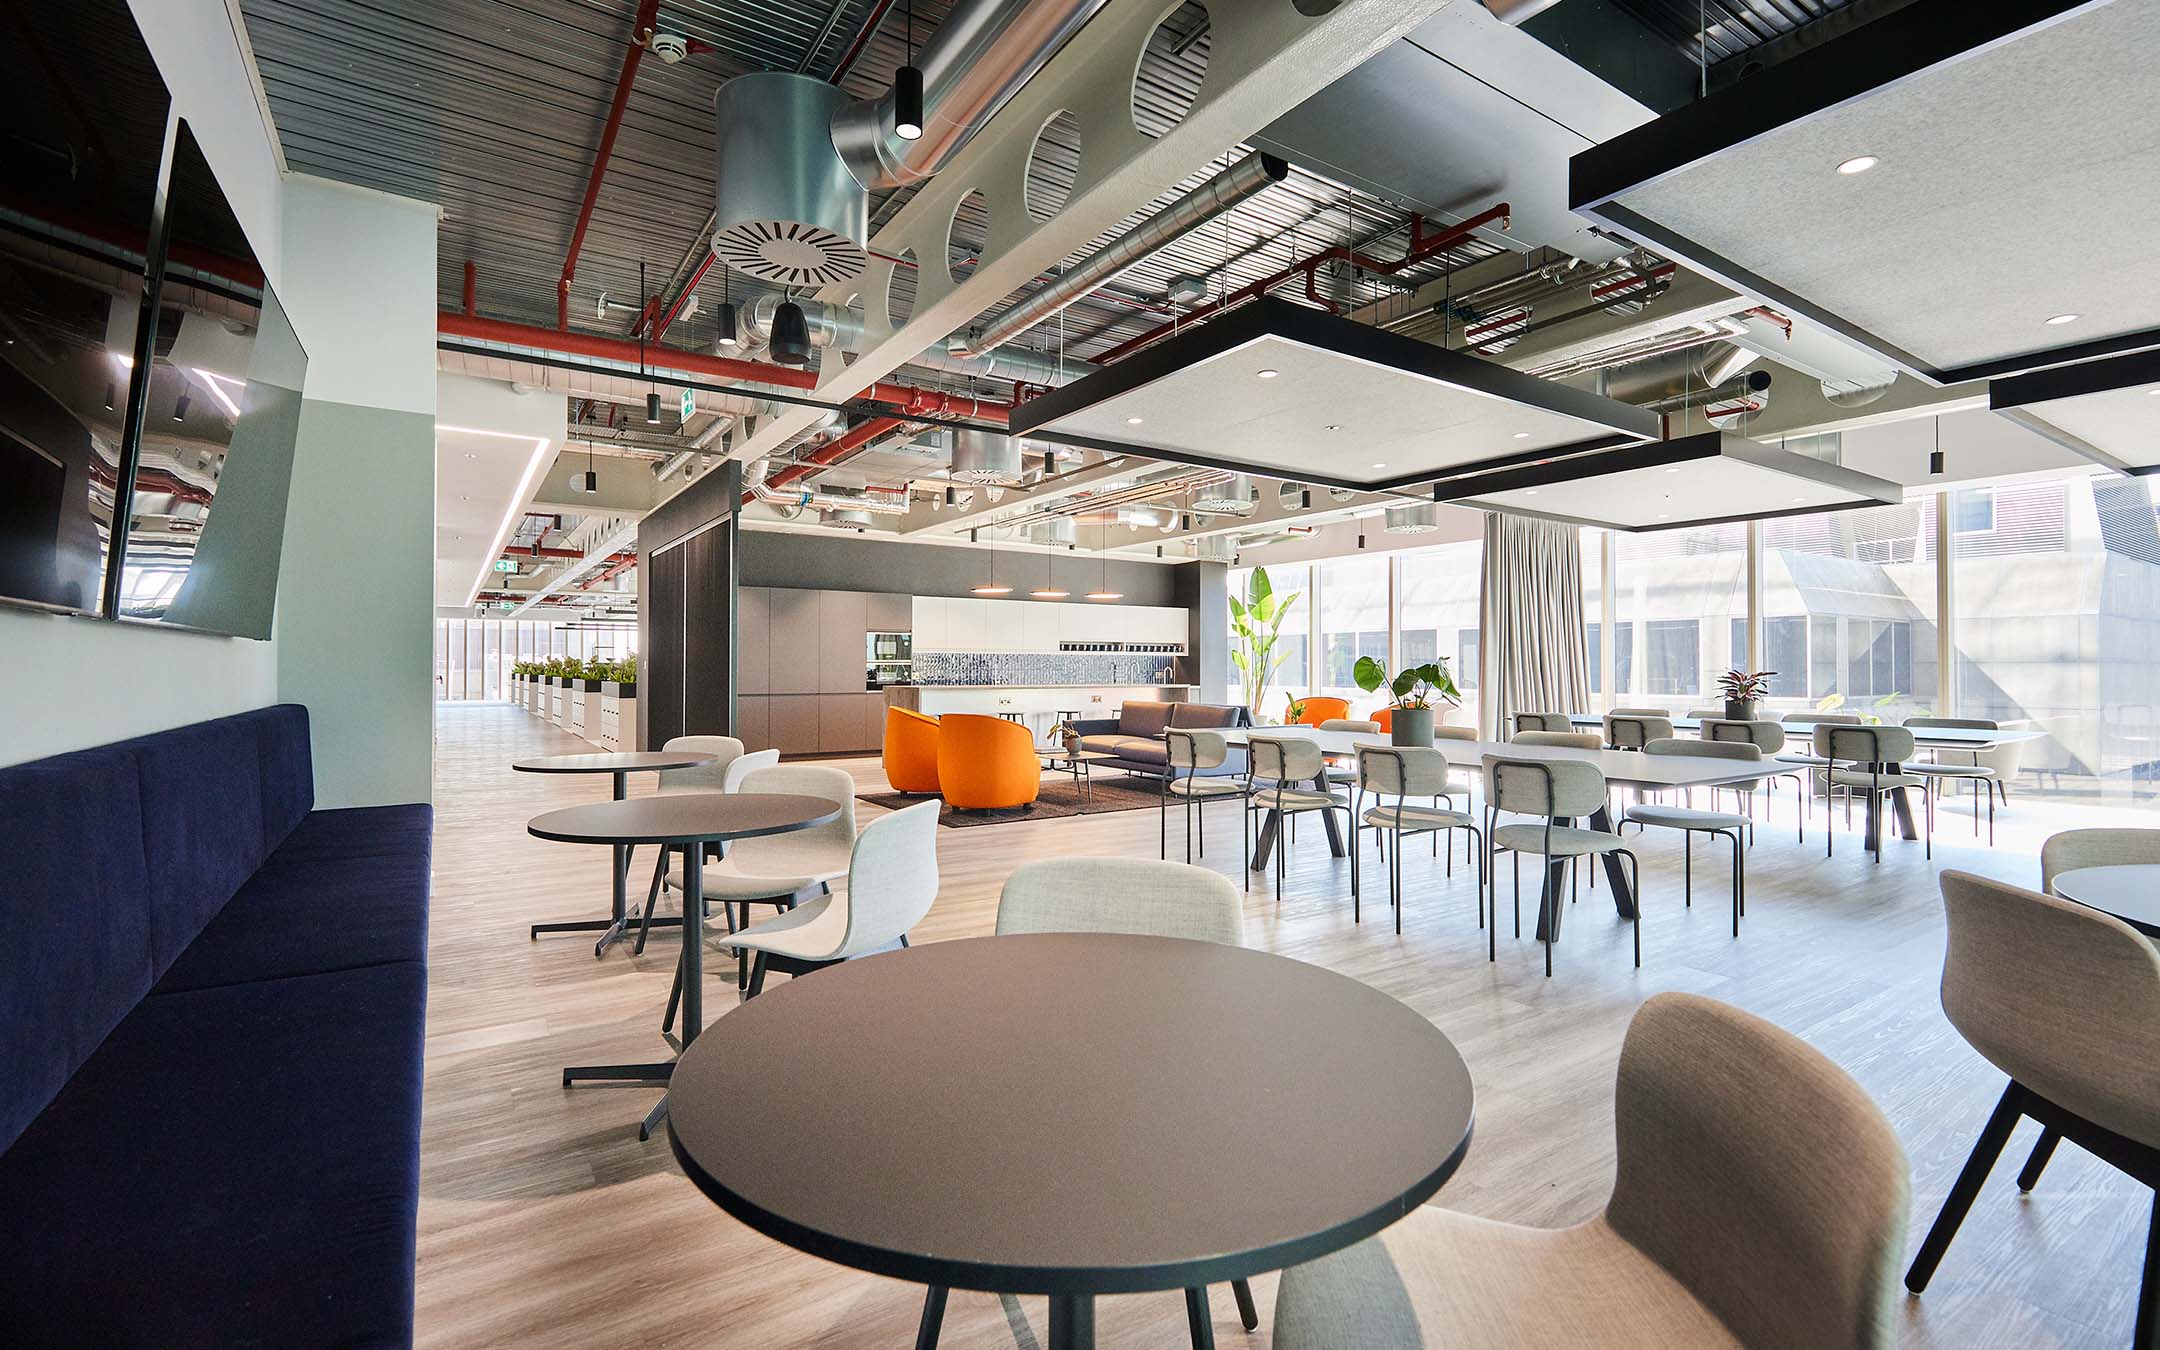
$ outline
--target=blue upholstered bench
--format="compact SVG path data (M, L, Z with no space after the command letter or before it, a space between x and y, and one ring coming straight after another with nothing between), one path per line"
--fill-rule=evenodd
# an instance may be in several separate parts
M0 770L0 1235L0 1341L19 1346L396 1346L412 1340L431 808L423 805L314 811L307 712L289 704Z

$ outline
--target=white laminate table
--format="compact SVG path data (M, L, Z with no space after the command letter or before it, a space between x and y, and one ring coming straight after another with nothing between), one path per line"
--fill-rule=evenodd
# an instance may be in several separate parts
M2049 732L2028 728L1977 728L1911 727L1917 745L1923 748L1959 751L1986 750L2002 745L2044 738ZM1570 714L1569 722L1583 730L1602 730L1603 716L1595 714ZM1699 731L1703 719L1691 717L1671 717L1675 731ZM1811 723L1783 723L1780 718L1767 717L1759 720L1779 721L1789 732L1805 733L1813 729Z

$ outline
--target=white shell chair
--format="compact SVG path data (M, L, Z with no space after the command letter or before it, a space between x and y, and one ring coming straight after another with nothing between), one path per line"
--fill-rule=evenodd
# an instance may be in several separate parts
M741 791L741 783L749 773L779 764L780 753L776 748L738 754L728 763L720 780L720 791L731 793ZM657 862L652 892L648 897L645 916L635 948L635 953L642 953L651 923L652 906L669 874L668 870L670 853L664 850ZM727 846L722 843L708 846L708 858L719 859L727 856Z
M661 748L665 751L705 752L714 757L708 762L681 768L659 771L657 793L662 794L725 790L725 778L744 755L745 745L739 738L721 735L688 735L668 739ZM634 954L642 954L654 920L654 908L662 889L672 851L663 847L658 854L652 879L642 911L638 917L639 933L633 948Z
M906 947L908 931L928 913L939 889L935 840L942 800L928 800L875 819L854 837L845 888L796 905L776 917L744 929L726 941L754 954L746 996L759 996L768 970L798 975L895 946Z

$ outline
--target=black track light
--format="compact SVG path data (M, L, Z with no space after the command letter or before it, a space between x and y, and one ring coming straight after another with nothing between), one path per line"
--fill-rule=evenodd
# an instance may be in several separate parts
M811 347L806 317L801 307L791 301L783 301L774 312L769 349L773 359L782 364L804 366L809 360Z
M184 421L191 403L190 395L183 390L175 400L171 417L174 422Z
M1360 551L1366 549L1366 535L1361 527L1357 539L1357 546Z
M715 342L718 349L733 349L739 346L736 306L731 302L724 302L716 307L715 314L717 329Z
M644 421L648 424L657 425L662 421L660 402L660 396L657 391L649 390L646 396Z
M905 65L895 71L893 82L895 117L895 134L902 139L912 141L920 138L923 132L924 80L922 70L912 65Z

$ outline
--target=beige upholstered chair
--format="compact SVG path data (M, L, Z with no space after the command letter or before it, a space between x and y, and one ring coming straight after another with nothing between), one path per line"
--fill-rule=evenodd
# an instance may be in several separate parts
M1572 721L1567 714L1547 712L1521 712L1514 715L1513 728L1515 733L1532 732L1571 732L1573 727Z
M1818 794L1825 806L1826 857L1834 854L1835 829L1829 814L1839 796L1849 805L1856 796L1866 803L1876 861L1880 864L1882 841L1886 831L1881 815L1896 793L1912 788L1922 793L1926 857L1932 858L1932 797L1927 791L1927 780L1902 771L1917 751L1913 732L1900 727L1821 724L1812 729L1812 747L1822 766L1813 770Z
M1606 809L1606 779L1594 763L1580 760L1519 759L1490 754L1483 758L1489 842L1485 876L1493 876L1493 858L1503 850L1514 855L1515 931L1520 938L1520 857L1527 852L1541 861L1540 925L1547 977L1552 971L1551 938L1557 926L1558 897L1551 864L1561 861L1577 862L1611 852L1626 857L1633 868L1637 918L1634 923L1635 965L1640 966L1640 919L1642 900L1639 862L1616 834L1559 823ZM1496 824L1500 812L1541 817L1541 823ZM1489 960L1496 960L1496 911L1489 931Z
M1785 758L1780 754L1788 741L1784 724L1766 719L1748 720L1727 719L1714 714L1699 721L1699 736L1704 741L1745 743L1754 745L1764 757ZM1760 782L1765 794L1766 808L1776 781L1781 778L1793 783L1796 805L1796 824L1798 841L1803 843L1807 805L1802 772L1796 771L1766 774ZM1744 785L1751 794L1755 784Z
M1930 760L1906 765L1906 772L1925 779L1937 796L1950 784L1962 781L1971 785L1973 792L1973 821L1975 837L1979 834L1981 803L1985 796L1989 845L1994 844L1994 820L1997 794L2003 791L2003 784L2017 773L2023 742L2012 742L1979 750L1936 749ZM2000 722L1988 719L1918 716L1906 718L1903 726L1916 729L2000 730Z
M2017 1180L2021 1192L2035 1186L2059 1139L2069 1139L2149 1185L2160 1183L2160 951L2127 923L2084 906L1966 873L1946 870L1940 880L1949 929L1941 989L1944 1013L1970 1045L2011 1078L1904 1279L1914 1293L1923 1291L2020 1118L2029 1114L2043 1125L2043 1134ZM2160 1197L2155 1197L2134 1344L2149 1348L2160 1335ZM2071 845L2056 850L2058 864Z
M1684 838L1684 905L1691 907L1693 834L1701 833L1728 838L1732 847L1733 909L1733 936L1739 936L1739 923L1745 912L1745 837L1751 822L1742 814L1644 802L1631 806L1616 831L1624 833L1625 823L1681 830ZM1668 737L1649 742L1642 750L1649 755L1721 758L1753 762L1761 759L1761 749L1745 742L1722 742Z
M1273 813L1276 829L1272 858L1279 901L1286 869L1289 822L1300 813L1341 811L1348 823L1351 813L1349 803L1330 792L1297 786L1320 780L1326 768L1323 753L1312 739L1297 736L1267 737L1255 735L1248 740L1248 761L1253 788L1251 808Z
M1526 730L1518 732L1511 740L1511 744L1527 746L1550 746L1591 750L1598 750L1605 747L1600 733L1590 732Z
M1167 805L1174 796L1182 801L1184 814L1186 862L1191 863L1196 823L1200 832L1200 852L1204 856L1204 815L1199 808L1209 801L1248 797L1251 787L1241 775L1201 776L1205 771L1222 767L1229 757L1225 736L1213 730L1168 728L1164 732L1167 757L1159 808L1160 858L1167 859ZM1250 812L1240 809L1242 849L1249 856Z
M1670 717L1661 711L1649 714L1624 713L1615 711L1603 719L1603 744L1610 749L1641 751L1650 741L1673 738L1674 728Z
M1608 711L1610 716L1639 717L1645 716L1670 718L1670 712L1667 708L1642 706L1643 707L1616 707Z
M1408 798L1432 798L1436 803L1447 793L1450 765L1439 750L1429 747L1369 747L1359 749L1357 762L1358 786L1352 847L1353 917L1357 922L1360 887L1359 842L1365 829L1371 828L1383 841L1382 856L1388 867L1390 901L1395 913L1395 931L1400 933L1402 918L1402 844L1406 837L1417 834L1450 835L1457 829L1468 831L1478 858L1483 858L1482 834L1468 815L1454 810L1414 804ZM1484 922L1483 867L1479 867L1477 889L1480 927ZM1453 845L1449 839L1446 873L1452 877ZM1379 799L1369 808L1363 804L1367 792Z
M1055 858L1023 865L1009 876L1001 893L996 922L997 935L1055 932L1124 933L1242 945L1242 908L1237 890L1217 872L1181 863L1113 858ZM916 1345L921 1350L937 1345L948 1290L933 1286L926 1297ZM1205 1289L1185 1291L1194 1350L1211 1345ZM1245 1330L1257 1328L1258 1315L1247 1280L1233 1281L1233 1291Z
M1650 998L1634 1017L1621 1052L1614 1097L1618 1176L1602 1215L1565 1230L1525 1228L1426 1205L1377 1237L1283 1274L1275 1305L1274 1350L1393 1350L1442 1346L1476 1350L1569 1346L1646 1350L1747 1346L1754 1350L1885 1350L1896 1343L1895 1273L1903 1248L1909 1198L1907 1162L1883 1114L1845 1073L1793 1035L1739 1010L1695 995L1664 993Z
M2056 833L2043 843L2041 854L2042 890L2052 895L2055 877L2062 872L2079 868L2121 865L2160 864L2160 830L2108 828L2088 828Z

